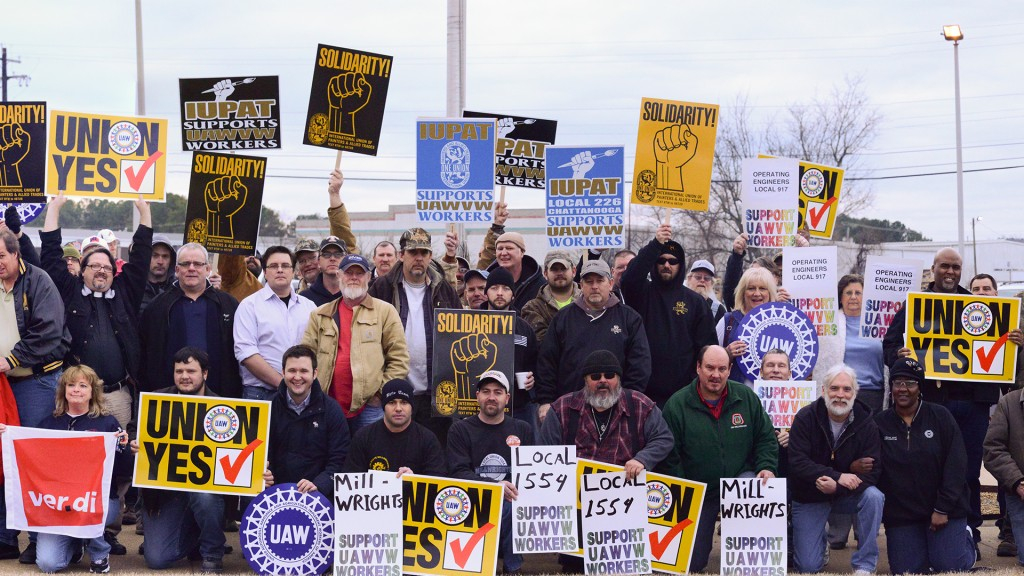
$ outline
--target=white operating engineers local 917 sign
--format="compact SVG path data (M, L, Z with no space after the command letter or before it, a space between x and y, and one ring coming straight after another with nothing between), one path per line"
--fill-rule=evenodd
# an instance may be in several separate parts
M317 491L302 494L294 483L274 485L261 493L247 506L240 529L240 542L245 559L257 574L294 575L322 574L330 570L333 565L334 537L332 504L324 495Z

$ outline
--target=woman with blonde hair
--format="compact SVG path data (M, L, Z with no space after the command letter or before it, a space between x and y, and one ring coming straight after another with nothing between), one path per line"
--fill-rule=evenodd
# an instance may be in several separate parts
M757 306L764 303L779 301L779 296L775 278L769 270L763 267L751 267L744 272L737 285L735 293L733 310L721 319L716 328L719 341L726 349L733 364L729 379L738 382L745 382L746 379L735 360L745 354L747 349L747 343L737 339L737 327L744 316Z
M115 466L124 468L130 461L127 445L127 434L122 430L114 417L106 413L103 404L103 382L91 367L84 365L67 367L59 379L56 394L56 408L52 414L41 421L37 427L51 430L93 432L116 432L117 442ZM87 540L58 534L39 533L36 544L36 563L43 572L51 573L63 570L77 558L81 559L83 546L90 556L90 573L109 573L109 554L111 547L102 535ZM115 484L112 480L107 508L107 523L116 515L119 508Z

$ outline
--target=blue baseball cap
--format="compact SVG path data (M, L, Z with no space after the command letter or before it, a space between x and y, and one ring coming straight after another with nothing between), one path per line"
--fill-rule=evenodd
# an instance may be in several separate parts
M369 271L372 267L366 259L360 255L356 254L347 254L342 260L339 267L343 272L350 267L356 265L362 267L365 271Z

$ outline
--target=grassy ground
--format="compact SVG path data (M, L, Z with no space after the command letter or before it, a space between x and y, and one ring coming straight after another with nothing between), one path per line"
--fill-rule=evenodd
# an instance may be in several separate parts
M993 569L989 574L996 576L1021 576L1021 570L1017 566L1015 558L1000 558L996 556L997 531L990 520L982 527L983 537L981 546L982 560L978 565ZM128 547L128 556L111 556L111 572L127 576L142 575L152 576L155 572L146 569L142 556L136 553L143 537L135 535L133 526L126 526L119 540ZM253 574L241 553L237 533L228 533L228 544L234 547L234 551L224 557L225 574ZM525 571L534 574L556 574L560 569L553 554L526 555ZM825 576L852 573L849 562L852 549L848 548L841 551L832 551ZM15 560L0 561L0 575L39 573L37 568L20 564ZM157 573L171 576L199 573L200 562L192 563L185 560L180 562L172 569ZM879 538L880 556L878 567L878 574L888 573L884 535ZM716 540L716 548L712 555L708 569L711 574L718 574L719 562ZM66 573L88 573L88 560L68 569ZM23 533L22 542L23 548L27 539Z

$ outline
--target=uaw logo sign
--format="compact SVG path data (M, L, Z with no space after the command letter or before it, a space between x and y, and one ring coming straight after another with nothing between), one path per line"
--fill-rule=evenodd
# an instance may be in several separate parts
M786 352L790 359L792 379L801 381L811 374L817 357L819 346L816 330L807 315L792 304L781 302L771 302L755 307L744 317L736 328L738 339L748 343L747 351L739 360L740 369L749 380L756 380L760 378L761 359L766 352L773 349L780 349Z
M330 501L318 491L307 493L299 492L295 483L275 485L260 494L247 506L240 531L240 542L245 559L257 574L296 575L322 574L333 566L333 508Z

